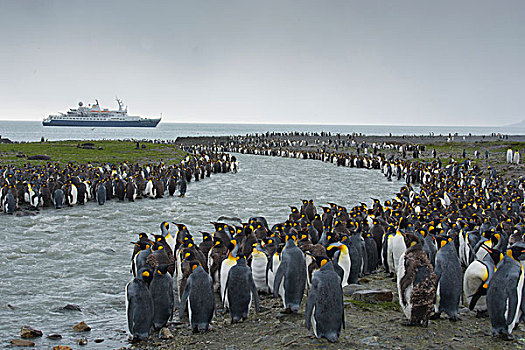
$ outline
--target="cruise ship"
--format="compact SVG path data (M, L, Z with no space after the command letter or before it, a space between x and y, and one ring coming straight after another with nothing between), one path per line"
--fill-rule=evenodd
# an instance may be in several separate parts
M118 110L101 109L98 100L92 105L85 106L80 101L78 109L71 109L66 113L60 113L57 115L50 115L42 121L43 126L63 126L96 127L156 127L162 118L144 118L137 116L129 116L127 113L127 107L124 108L121 100L117 98L116 100L119 106Z

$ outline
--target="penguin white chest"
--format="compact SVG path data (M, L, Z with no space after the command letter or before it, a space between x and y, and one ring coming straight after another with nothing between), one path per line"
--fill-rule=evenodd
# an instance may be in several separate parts
M401 289L401 281L404 276L406 272L405 267L405 253L403 253L399 260L399 269L397 275L397 283L399 299L400 304L403 311L407 319L411 320L411 313L412 309L411 296L413 288L413 281L403 292ZM403 303L402 295L403 297L404 295L405 303Z

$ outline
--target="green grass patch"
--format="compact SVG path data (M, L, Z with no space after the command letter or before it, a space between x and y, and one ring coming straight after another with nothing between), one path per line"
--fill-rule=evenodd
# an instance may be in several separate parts
M27 157L37 155L47 155L51 157L50 162L65 164L69 162L86 163L119 163L124 161L142 163L152 163L163 161L167 164L174 164L179 162L187 154L176 145L145 143L140 144L145 145L145 149L136 149L136 142L126 141L57 141L55 142L40 142L26 143L0 144L0 165L13 164L19 166L26 164L38 165L47 163L49 161L28 160ZM88 149L78 148L77 145L86 143L90 143L94 144L94 149ZM26 156L26 157L17 157L20 153Z
M350 303L354 306L360 309L371 310L377 309L381 309L389 311L399 311L401 310L398 302L383 302L371 303L363 301L356 300L350 299L345 299L345 301Z

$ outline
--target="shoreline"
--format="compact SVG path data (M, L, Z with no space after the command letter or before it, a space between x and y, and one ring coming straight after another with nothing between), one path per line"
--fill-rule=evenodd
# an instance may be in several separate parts
M326 151L338 154L363 155L363 143L369 148L374 144L379 145L401 145L424 146L424 150L419 155L416 160L409 151L404 158L398 149L384 149L380 151L388 159L392 157L410 161L426 161L430 162L439 157L445 165L449 160L450 156L459 163L469 160L478 165L485 172L489 166L506 179L519 178L522 174L522 164L506 163L505 156L508 149L518 150L521 154L525 154L525 135L491 136L463 136L457 137L431 136L356 136L349 134L343 135L331 134L330 136L321 134L310 135L298 132L289 134L273 133L266 133L255 136L225 136L211 137L207 136L193 137L179 137L175 140L175 144L183 147L193 147L197 145L203 145L209 147L216 147L227 150L230 144L251 139L259 140L263 144L271 140L291 142L289 146L279 148L291 151L310 151L315 152L324 146ZM336 142L346 142L347 146L339 147L334 146ZM271 149L271 147L263 147L259 144L253 144L253 148ZM438 157L433 157L432 152L435 148ZM359 145L362 152L358 153L356 145ZM479 151L479 158L476 158L475 151ZM490 152L487 159L485 155L486 151ZM353 140L355 145L349 145ZM465 149L466 155L462 157Z

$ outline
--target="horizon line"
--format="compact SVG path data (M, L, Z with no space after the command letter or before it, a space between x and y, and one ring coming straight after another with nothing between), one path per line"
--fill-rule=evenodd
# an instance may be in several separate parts
M277 125L281 126L292 125L319 126L377 126L410 127L472 127L491 128L489 127L499 128L512 127L512 126L525 128L525 126L520 126L521 122L497 126L498 125L444 125L446 124L438 125L427 125L405 124L348 124L328 123L324 124L320 123L279 123L257 122L237 122L233 121L219 122L198 121L194 122L182 121L161 121L160 124L201 124L224 125L231 125L235 124L242 125ZM39 120L15 120L5 119L7 120L0 119L0 121L7 122L42 122Z

